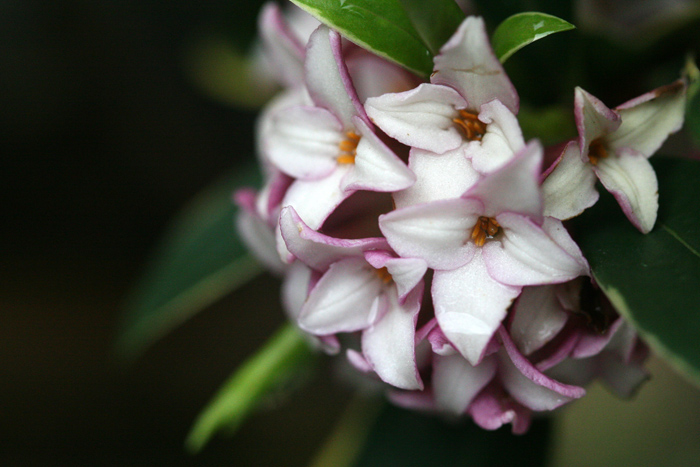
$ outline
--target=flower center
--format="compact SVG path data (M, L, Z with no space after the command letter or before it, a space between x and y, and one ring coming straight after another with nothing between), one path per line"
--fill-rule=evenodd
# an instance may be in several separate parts
M600 159L608 157L608 152L602 139L603 138L597 138L590 143L589 148L589 159L592 165L597 165Z
M355 161L357 147L360 140L361 136L357 134L353 131L347 131L346 134L346 138L339 143L340 154L337 158L337 162L340 164L353 164Z
M458 111L459 113L459 117L453 119L453 122L459 127L466 137L467 141L480 141L486 132L486 124L479 120L476 113L463 109Z
M487 239L493 238L500 230L500 224L493 218L481 216L478 220L472 231L471 236L475 244L479 247L483 246Z
M393 279L391 275L386 267L382 267L382 268L375 270L376 274L377 274L384 284L388 284L392 282Z

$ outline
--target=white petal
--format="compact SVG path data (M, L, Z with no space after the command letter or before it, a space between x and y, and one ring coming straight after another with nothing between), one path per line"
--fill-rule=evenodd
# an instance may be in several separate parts
M664 86L641 96L616 108L622 119L622 123L618 129L607 137L607 141L613 149L628 147L649 157L656 152L670 134L681 129L684 120L686 85L681 81L677 81L669 85Z
M403 300L407 294L413 290L421 281L427 270L427 265L424 260L416 258L397 258L387 251L378 249L374 250L367 250L364 254L365 259L376 269L386 268L397 288L399 299Z
M478 366L473 366L461 355L455 354L448 356L435 355L434 359L432 380L435 400L438 409L458 415L463 414L476 395L492 380L496 372L496 359L487 356Z
M360 258L350 258L333 263L313 289L302 309L299 319L299 326L308 332L318 335L327 335L339 332L349 332L367 328L374 322L378 314L384 311L378 309L379 304L377 299L382 288L382 282L373 268Z
M379 377L384 381L396 387L409 390L423 390L423 385L416 366L415 347L415 326L418 312L420 308L422 295L422 288L414 292L403 305L399 304L396 288L388 287L385 293L385 298L388 302L388 308L385 314L369 328L364 331L362 337L362 347L364 355Z
M295 35L289 28L279 6L271 1L264 5L259 17L258 29L271 65L273 70L280 80L288 87L294 87L303 83L303 63L305 51L303 46Z
M414 173L386 146L362 120L356 117L354 123L361 136L356 152L354 168L343 181L343 190L368 190L382 192L393 192L410 187L416 180Z
M484 350L506 314L507 309L520 292L520 288L504 285L492 279L486 269L481 253L481 249L477 249L476 253L470 263L452 271L435 271L432 290L436 318L443 332L452 343L471 364L476 365L481 360Z
M547 217L542 227L537 226L531 219L515 214L505 213L496 217L503 231L499 241L487 242L483 248L488 271L494 279L506 284L517 285L535 285L560 283L588 274L588 266L579 250L559 221Z
M478 201L458 199L453 199L413 206L393 211L379 217L380 229L393 249L403 258L420 258L426 261L429 267L437 269L454 269L470 261L476 247L470 239L471 232L478 219L481 205Z
M455 91L449 87L426 84L421 84L415 89L400 93L383 95L379 97L366 99L365 108L371 120L389 136L409 146L427 150L440 154L460 146L463 140L462 135L452 120L459 114L456 109L463 108L466 104L463 98Z
M581 151L581 157L583 161L588 161L589 144L596 139L609 134L615 131L619 127L621 122L618 114L609 108L600 100L579 87L575 87L575 96L574 109L579 138L579 144Z
M500 62L496 57L490 45L483 19L471 16L464 20L456 32L441 49L439 54L434 59L436 72L431 78L432 83L450 86L458 90L461 95L467 100L471 109L476 110L483 104L497 98L507 106L513 113L517 113L519 103L518 96L512 84L508 78Z
M580 214L586 209L597 202L599 195L595 187L597 178L590 163L582 161L580 155L580 148L576 142L570 142L566 147L555 167L549 174L542 185L542 189L544 201L544 215L553 217L562 220L567 220Z
M464 157L464 151L460 148L446 152L440 155L412 147L409 158L409 168L417 175L417 180L411 187L394 194L394 198L397 208L444 199L458 198L466 191L479 179L479 175L468 159Z
M336 118L327 110L316 107L295 106L290 108L283 109L271 116L270 125L267 137L266 152L271 162L282 171L293 177L303 179L318 179L329 175L335 168L337 164L336 159L340 153L339 144L343 140L342 127Z
M414 88L417 84L415 76L393 63L386 60L363 49L357 48L349 52L345 59L359 98L362 103L368 98L380 96L384 94L402 92Z
M277 274L281 274L286 266L281 261L275 247L275 238L274 229L260 218L242 209L238 214L236 221L237 229L246 245L265 266Z
M502 166L524 147L525 143L516 116L502 103L496 99L481 106L481 109L478 116L481 121L487 124L486 132L480 141L473 141L468 144L466 150L468 157L471 157L472 163L475 169L482 173L491 172Z
M364 112L353 87L346 67L343 61L340 39L337 33L322 25L310 36L307 46L305 68L306 83L311 97L317 106L327 109L337 117L343 126L343 130L347 131L353 128L352 118L357 115L364 117Z
M511 337L523 354L528 355L540 348L552 339L563 327L567 323L568 315L562 308L556 293L556 286L549 285L545 286L524 287L515 305L513 318L509 330Z
M312 270L301 262L295 260L286 270L281 289L282 302L286 313L288 317L296 322L307 298L311 281Z
M594 169L601 182L605 187L617 200L626 216L641 232L646 233L652 229L656 220L658 208L658 183L654 170L644 155L630 149L619 149L615 155L599 160L598 164Z
M538 219L542 217L542 201L539 186L539 177L543 155L542 145L535 139L513 157L514 158L497 170L486 175L464 194L464 198L477 199L483 202L484 206L483 216L493 217L500 213L505 211L518 213Z

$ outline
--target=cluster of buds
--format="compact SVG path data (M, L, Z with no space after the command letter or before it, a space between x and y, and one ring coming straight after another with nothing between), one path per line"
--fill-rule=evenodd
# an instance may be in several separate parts
M312 341L329 353L343 353L355 368L386 383L390 398L399 405L460 415L469 414L478 425L491 430L509 422L517 434L528 429L532 411L549 411L584 395L583 385L599 377L620 395L629 395L648 376L643 367L647 348L595 287L585 257L563 224L597 202L596 180L615 196L627 217L643 233L655 225L658 198L656 177L648 159L683 122L685 84L679 81L612 109L582 89L575 89L574 113L580 137L560 146L564 150L549 167L544 166L544 149L538 140L525 142L517 118L519 96L491 48L482 18L468 17L436 56L429 83L341 38L339 34L323 25L299 27L276 6L269 3L262 12L260 26L268 64L285 89L263 110L258 127L258 150L266 181L261 191L241 190L235 196L241 208L238 225L243 238L266 265L284 277L282 296L287 314Z

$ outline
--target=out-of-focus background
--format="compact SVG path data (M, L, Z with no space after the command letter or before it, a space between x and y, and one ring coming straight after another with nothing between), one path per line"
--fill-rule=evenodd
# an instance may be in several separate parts
M191 81L191 50L201 37L217 36L244 50L253 34L260 1L64 1L8 0L0 2L0 76L3 214L0 285L0 466L84 465L306 465L349 399L350 392L327 365L308 377L311 383L251 418L233 439L217 440L194 458L183 451L183 440L196 415L232 370L284 321L274 293L276 280L266 275L189 321L129 365L119 364L112 352L124 297L144 267L149 252L178 208L208 183L253 154L254 111L237 108L208 97ZM656 359L651 362L652 379L633 402L620 402L597 386L589 396L557 415L553 465L569 466L620 465L697 465L700 454L700 392Z

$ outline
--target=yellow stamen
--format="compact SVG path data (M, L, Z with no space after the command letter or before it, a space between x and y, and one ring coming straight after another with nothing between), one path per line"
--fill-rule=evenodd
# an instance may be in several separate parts
M492 218L481 216L472 230L471 237L475 244L479 247L483 246L487 239L493 238L500 230L500 226L496 220Z
M352 164L355 162L356 152L357 146L362 136L356 134L354 131L347 131L346 134L346 138L340 142L338 146L340 150L340 154L336 159L339 164Z
M453 119L453 121L462 131L468 141L480 141L486 132L486 124L479 120L476 113L461 109L463 110L459 110L459 117Z
M600 159L608 157L607 149L602 139L603 138L597 138L590 143L589 148L589 159L592 165L597 165Z
M382 268L378 269L377 268L376 273L380 278L383 282L385 284L389 284L393 280L391 275L386 267Z

